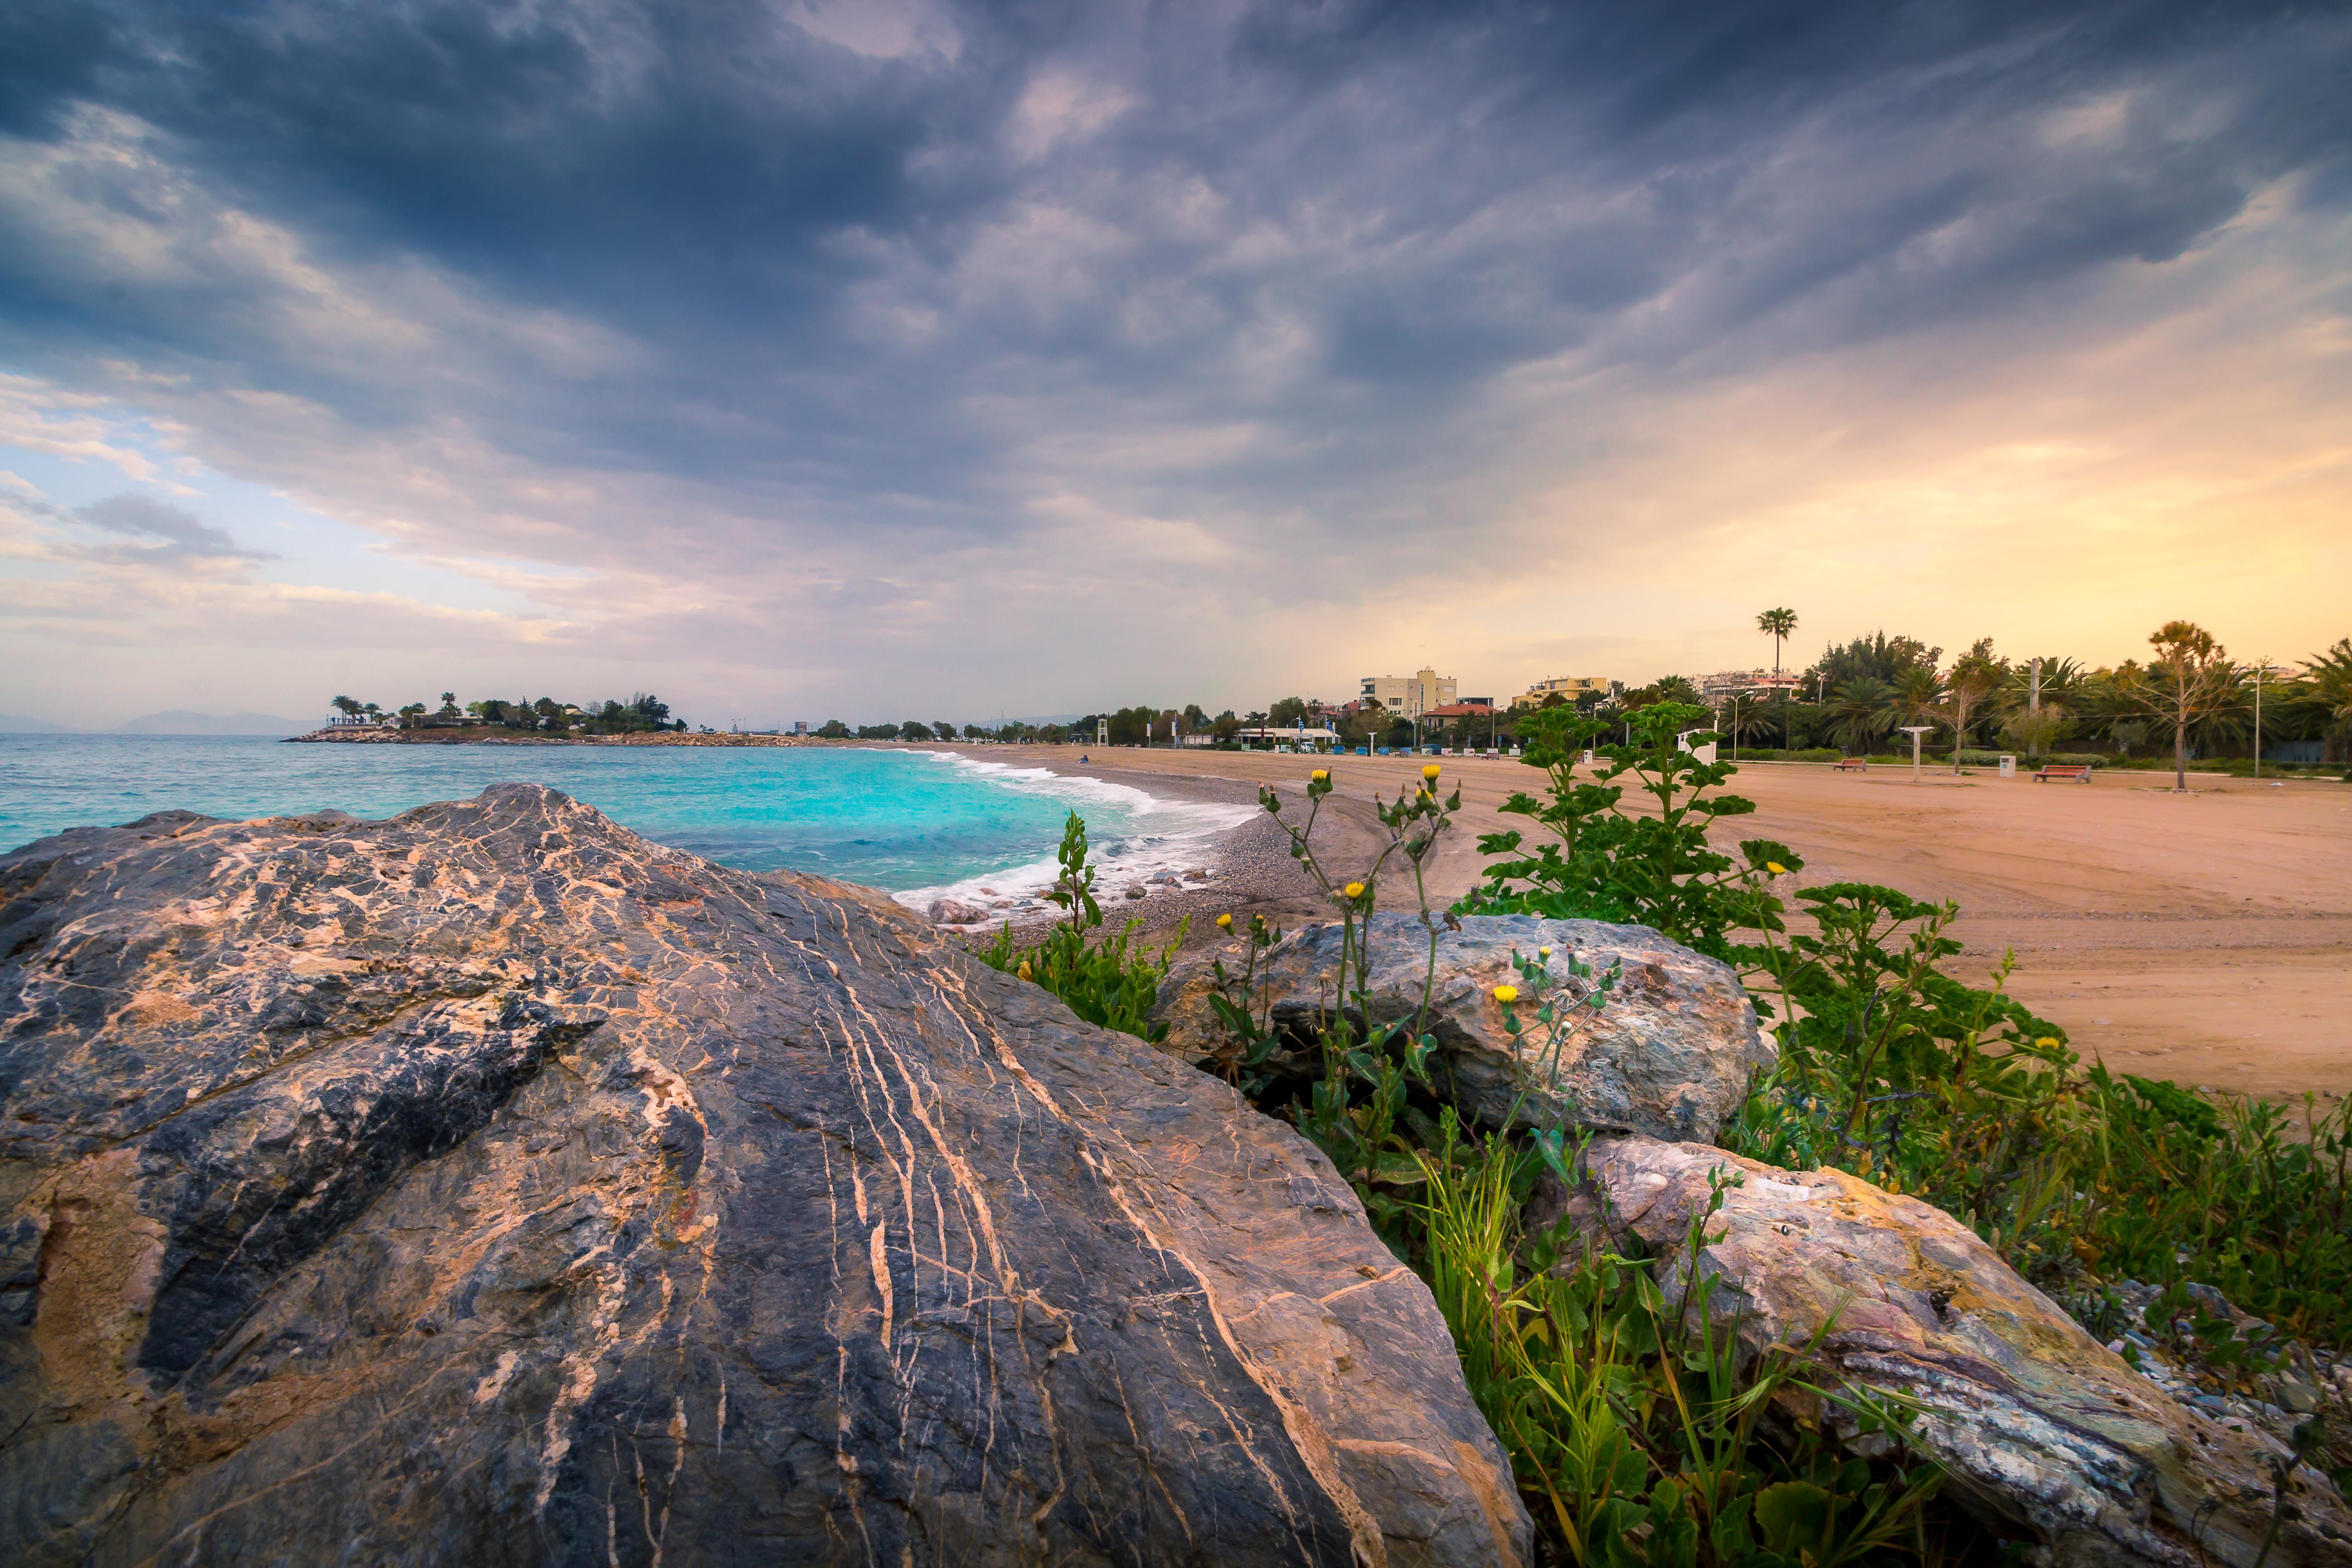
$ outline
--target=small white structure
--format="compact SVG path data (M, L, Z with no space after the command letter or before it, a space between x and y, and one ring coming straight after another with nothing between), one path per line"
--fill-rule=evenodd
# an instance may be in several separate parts
M1998 760L1999 776L2003 779L2013 779L2016 775L2017 758L2011 754L2000 754Z

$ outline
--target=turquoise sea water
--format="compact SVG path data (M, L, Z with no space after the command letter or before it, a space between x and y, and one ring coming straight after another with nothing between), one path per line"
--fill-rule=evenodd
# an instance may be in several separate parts
M1114 874L1199 861L1201 841L1248 814L1236 808L1164 802L1123 786L918 752L820 748L426 746L301 744L240 737L0 735L0 851L75 826L121 824L172 807L235 819L333 808L376 819L430 802L470 797L493 782L539 782L586 802L647 837L743 869L804 869L888 889L967 892L964 883L1006 892L1044 881L1067 811L1086 816L1093 846Z

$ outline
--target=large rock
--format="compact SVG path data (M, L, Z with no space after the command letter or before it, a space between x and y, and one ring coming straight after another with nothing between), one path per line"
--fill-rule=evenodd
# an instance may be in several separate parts
M1368 1231L1356 1201L1313 1149L1216 1082L963 957L879 895L799 877L741 875L642 840L559 794L514 784L376 824L330 815L235 825L167 813L122 829L74 831L0 858L0 1561L10 1563L1488 1563L1523 1560L1530 1529L1426 1290Z
M2039 1536L2048 1563L2252 1568L2273 1523L2273 1444L2181 1409L2023 1279L1965 1226L1940 1210L1835 1170L1793 1173L1696 1144L1615 1138L1590 1143L1583 1161L1588 1185L1569 1208L1596 1241L1637 1237L1661 1258L1664 1294L1738 1330L1748 1349L1803 1345L1833 1319L1818 1353L1830 1377L1902 1393L1928 1412L1917 1429L1927 1449L1949 1468L1948 1490L1987 1516ZM2289 1507L2269 1561L2275 1568L2352 1563L2352 1520L2325 1478L2307 1467L2292 1475ZM1687 1227L1708 1203L1710 1172L1739 1178L1707 1226L1696 1269L1711 1289L1690 1289Z
M1643 927L1516 916L1462 918L1458 931L1440 928L1429 1019L1443 1089L1466 1117L1498 1126L1517 1104L1519 1121L1708 1142L1740 1103L1753 1072L1773 1061L1774 1047L1759 1031L1754 1008L1732 970ZM1602 971L1619 965L1615 989L1552 1060L1537 1058L1534 1033L1510 1036L1492 992L1498 984L1524 986L1511 956L1533 957L1550 946L1549 973L1564 984L1571 953ZM1306 1032L1334 1001L1343 928L1333 922L1291 931L1260 960L1255 990L1278 1026ZM1229 974L1239 974L1244 950L1239 941L1186 954L1163 981L1152 1017L1170 1026L1161 1048L1197 1061L1216 1050L1222 1031L1209 999L1216 985L1213 962L1223 957ZM1418 1016L1429 959L1428 931L1416 915L1386 913L1370 921L1369 998L1375 1023ZM1523 1026L1533 1030L1532 1008L1520 1005Z

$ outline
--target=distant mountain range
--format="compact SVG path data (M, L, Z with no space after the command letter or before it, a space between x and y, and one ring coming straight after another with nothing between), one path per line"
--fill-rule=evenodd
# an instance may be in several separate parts
M138 717L110 730L84 730L31 718L0 715L0 733L106 733L148 735L236 735L280 736L302 733L320 726L314 722L307 723L259 713L246 712L221 715L185 710L167 710Z

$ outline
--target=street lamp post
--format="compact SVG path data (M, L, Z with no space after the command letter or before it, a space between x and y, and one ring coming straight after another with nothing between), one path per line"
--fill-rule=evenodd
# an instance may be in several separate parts
M2256 662L2254 672L2253 737L2253 777L2259 781L2261 763L2261 724L2263 677L2269 668L2268 656Z
M1912 781L1916 785L1920 780L1922 738L1934 726L1901 726L1903 732L1912 735L1914 752L1914 773Z

